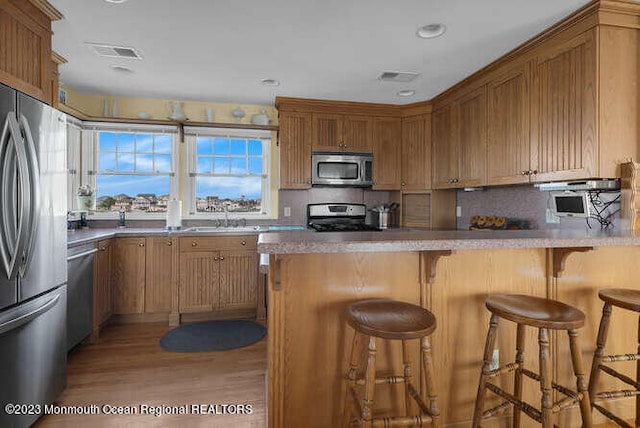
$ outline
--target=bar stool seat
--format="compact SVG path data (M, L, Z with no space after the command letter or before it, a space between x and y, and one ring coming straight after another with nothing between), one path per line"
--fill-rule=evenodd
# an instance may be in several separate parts
M600 299L612 305L636 312L640 312L640 291L632 289L605 289L598 292Z
M433 374L431 348L428 338L436 328L436 318L430 311L412 304L386 299L369 299L352 303L347 310L347 322L354 330L354 335L348 372L344 411L343 427L356 426L365 427L422 426L429 423L436 428L443 426L437 404L437 396ZM376 385L404 383L405 389L405 414L373 418L374 390ZM402 341L403 369L402 375L388 375L380 376L376 371L376 338L381 339ZM408 340L421 339L421 356L426 390L421 397L413 383L412 365L409 356ZM363 338L367 348L367 356L363 376L358 377L359 343ZM352 406L356 409L356 418L351 417ZM412 411L414 402L418 406L419 412Z
M551 428L553 424L553 414L576 404L580 406L583 428L592 427L590 405L584 373L582 369L582 359L577 338L577 330L585 325L585 316L583 312L569 305L554 300L524 295L492 295L486 299L485 304L488 310L492 313L484 351L483 362L472 424L473 428L480 427L482 419L497 415L514 406L512 427L520 427L521 412L542 424L542 428ZM576 391L552 382L552 366L550 360L550 330L566 330L568 334L573 368L576 379ZM500 318L517 323L516 351L515 362L506 364L495 369L491 367L498 324ZM526 326L538 328L539 360L539 374L527 369L524 365L525 331ZM539 409L522 400L523 375L540 383L541 397ZM511 372L515 372L513 393L508 392L489 380ZM500 397L503 401L488 410L484 409L485 394L488 390ZM554 402L551 390L555 390L566 397Z

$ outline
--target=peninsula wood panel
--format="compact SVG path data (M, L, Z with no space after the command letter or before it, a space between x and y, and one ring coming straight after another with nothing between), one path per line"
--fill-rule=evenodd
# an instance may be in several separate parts
M458 175L458 170L455 132L454 125L455 121L454 116L455 112L452 103L444 106L438 109L433 111L433 185L434 189L455 187L452 181Z
M258 279L258 253L254 251L220 251L220 297L219 310L247 309L257 309Z
M98 252L96 253L94 269L93 306L93 331L94 337L98 335L100 327L112 314L112 298L111 294L112 284L111 280L112 276L111 260L112 254L112 240L102 240L97 243Z
M339 114L312 113L312 130L313 134L312 139L312 144L313 150L320 150L337 151L341 150L343 127L343 115Z
M112 257L113 281L114 292L113 293L113 312L116 314L125 314L140 313L144 312L145 280L145 253L146 238L118 238L114 243Z
M178 264L177 239L164 237L150 237L146 239L146 270L145 293L145 312L150 313L171 313L172 293L177 283Z
M345 115L343 121L343 125L342 150L352 152L372 152L372 119L370 116L356 115Z
M486 86L482 86L461 98L458 102L457 146L455 151L458 164L455 187L470 187L481 186L486 183L487 139L487 107Z
M402 118L402 191L423 191L430 190L431 186L431 161L432 157L431 136L431 114L418 115Z
M181 251L179 258L180 262L179 285L179 310L181 313L194 312L209 312L218 309L219 305L220 287L220 268L219 259L220 253L217 251L189 251L185 252Z
M346 325L345 310L350 303L363 298L386 297L420 305L420 287L418 253L343 253L339 254L308 254L280 256L278 263L272 255L269 278L269 380L268 384L269 427L340 427L341 410L344 399L344 378L354 331ZM402 371L400 342L378 341L376 366L381 371L388 371L391 360L395 369ZM376 409L388 414L393 402L397 413L405 396L401 385L376 388ZM411 346L414 364L418 362L417 346ZM279 266L279 274L274 273L275 265ZM420 370L414 365L416 376ZM277 280L280 290L274 288Z
M515 184L529 182L529 177L525 172L530 169L530 102L531 66L530 62L519 62L506 69L488 83L488 127L487 180L489 185Z
M640 247L600 247L588 252L571 253L566 259L565 267L552 290L552 297L572 305L583 311L586 316L586 323L580 334L583 362L588 376L596 342L603 304L598 295L599 289L614 288L639 289L640 267L638 263L640 252ZM612 312L604 355L620 354L636 354L638 346L638 313L618 308L614 306ZM566 334L559 334L557 339L559 362L556 366L556 376L559 381L571 386L575 386L575 381L570 376L570 361ZM605 406L624 419L633 421L635 398L627 398L608 402ZM598 391L611 391L631 388L606 374L601 373ZM636 361L607 364L635 380ZM597 412L593 412L594 423L601 423L606 420ZM571 417L578 418L578 411L570 413ZM565 426L566 420L561 418L559 426Z
M532 105L532 168L538 172L532 179L539 181L582 178L597 176L597 160L596 71L596 53L595 30L591 30L565 43L555 46L548 47L538 56L534 73L534 85Z
M311 187L311 154L312 124L311 113L287 112L280 112L279 121L279 130L278 130L280 153L280 189L306 189Z
M402 122L400 118L376 117L373 120L373 135L374 179L373 190L398 190L401 188L402 148Z

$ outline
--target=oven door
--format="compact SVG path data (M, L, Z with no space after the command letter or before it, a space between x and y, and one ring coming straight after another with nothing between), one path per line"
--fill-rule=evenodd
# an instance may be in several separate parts
M318 153L312 154L312 185L331 186L345 186L366 187L371 186L372 168L372 162L367 156L353 155Z

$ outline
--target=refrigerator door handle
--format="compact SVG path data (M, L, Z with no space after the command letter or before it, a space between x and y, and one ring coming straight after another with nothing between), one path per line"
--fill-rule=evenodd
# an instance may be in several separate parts
M36 148L28 121L24 115L20 115L20 124L24 134L26 144L25 148L28 165L29 189L31 197L30 200L30 205L24 213L25 223L28 225L24 259L19 267L20 276L24 276L29 266L32 259L34 250L38 225L38 216L40 212L40 185L39 180L40 174L40 170L36 152Z
M19 189L18 202L17 225L11 224L7 221L7 217L8 213L4 213L5 219L2 224L3 230L3 238L0 243L0 256L7 278L11 280L16 277L26 243L27 235L27 226L25 223L24 214L25 210L31 209L31 193L28 184L28 164L27 155L23 145L18 138L21 134L14 112L9 112L6 119L5 124L0 142L0 156L5 157L13 150L7 144L12 144L16 154L17 170ZM9 228L17 230L15 242L8 242L9 232ZM9 164L10 159L6 158L3 161L3 167ZM5 185L2 191L5 192L10 191ZM6 201L6 194L2 194L2 201Z
M38 307L25 313L20 313L14 318L4 322L0 323L0 336L8 332L26 324L44 313L56 305L60 297L59 292L57 294L38 306Z

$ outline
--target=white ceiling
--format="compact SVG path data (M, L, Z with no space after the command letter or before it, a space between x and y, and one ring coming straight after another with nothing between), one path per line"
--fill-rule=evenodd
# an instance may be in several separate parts
M215 1L211 0L129 0L121 4L112 4L102 0L49 0L65 17L54 24L53 49L70 61L61 67L61 82L84 93L249 104L272 104L275 96L402 104L430 99L587 3L583 0L272 0ZM143 55L143 60L98 57L85 42L92 42L134 47ZM382 71L413 71L421 74L411 83L382 82L376 79ZM444 23L448 30L441 38L426 40L416 37L415 32L421 26L432 23ZM265 87L259 81L264 78L274 78L281 81L280 87ZM395 94L402 89L415 89L415 96L402 98ZM134 73L116 72L111 65L125 65Z

